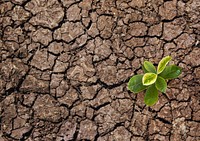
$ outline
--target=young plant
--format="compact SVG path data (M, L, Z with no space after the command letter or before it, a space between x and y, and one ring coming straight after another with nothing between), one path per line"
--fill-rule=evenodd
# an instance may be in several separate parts
M131 77L128 83L128 88L131 92L136 93L138 93L146 89L147 89L145 95L144 100L145 104L149 106L153 106L158 100L158 91L165 93L167 88L167 80L176 78L180 75L182 71L181 68L175 65L168 65L169 62L172 58L170 56L166 56L160 61L156 70L155 66L150 62L148 61L144 61L144 63L142 66L142 68L145 74L139 74Z

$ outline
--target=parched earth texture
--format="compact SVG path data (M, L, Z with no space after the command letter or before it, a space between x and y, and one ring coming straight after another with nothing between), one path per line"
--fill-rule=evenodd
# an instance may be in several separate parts
M0 141L200 141L200 0L194 0L0 0L0 130ZM132 75L142 73L141 64L145 59L157 64L165 55L171 55L173 59L172 63L182 67L183 71L180 78L168 81L168 88L166 94L160 94L158 103L151 107L145 106L143 101L144 93L134 94L127 90L127 83Z

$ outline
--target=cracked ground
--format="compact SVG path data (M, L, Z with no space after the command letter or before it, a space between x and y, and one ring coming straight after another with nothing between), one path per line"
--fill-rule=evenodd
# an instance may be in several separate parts
M194 0L0 0L0 130L0 141L100 141L200 141L200 25L200 0ZM127 90L127 83L132 75L142 73L141 64L145 59L157 64L166 55L172 56L174 64L182 67L183 71L179 78L168 82L168 88L166 94L160 94L158 103L151 107L145 106L143 101L144 93L134 94Z

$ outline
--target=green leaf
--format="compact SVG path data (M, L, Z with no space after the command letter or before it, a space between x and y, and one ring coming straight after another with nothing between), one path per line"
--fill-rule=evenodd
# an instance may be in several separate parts
M176 78L181 74L182 70L181 68L175 65L169 65L171 66L167 66L161 74L158 75L162 77L165 79L172 79Z
M158 98L158 91L155 86L156 85L152 85L150 86L149 86L145 94L144 101L146 105L151 106L153 106L156 102L157 104Z
M148 72L145 68L143 64L142 67L142 69L144 73L147 73Z
M142 81L143 85L147 86L152 84L155 83L155 82L157 78L157 74L153 73L148 73L144 74L144 75L142 79Z
M164 57L160 62L159 62L157 70L157 74L160 74L165 68L168 63L172 58L169 56Z
M158 76L157 81L156 79L155 85L157 89L158 90L164 93L165 93L167 88L167 84L165 80L166 79L161 78L163 77Z
M128 88L131 92L136 93L137 93L147 88L147 86L144 86L142 83L142 81L143 75L136 75L132 77L131 78L128 83Z
M147 71L152 73L156 73L156 69L154 65L150 62L149 61L145 61L144 63L144 67Z

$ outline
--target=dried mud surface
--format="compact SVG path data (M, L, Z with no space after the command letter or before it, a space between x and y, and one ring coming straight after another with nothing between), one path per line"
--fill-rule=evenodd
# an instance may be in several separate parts
M200 0L195 0L0 0L0 130L0 141L71 141L75 140L96 141L200 141L200 135L200 42ZM142 72L140 64L145 60L149 60L156 64L162 57L171 54L174 63L183 68L183 72L179 78L168 82L168 89L166 94L160 94L159 102L154 107L146 107L143 102L143 93L135 95L127 91L127 82L132 75Z

